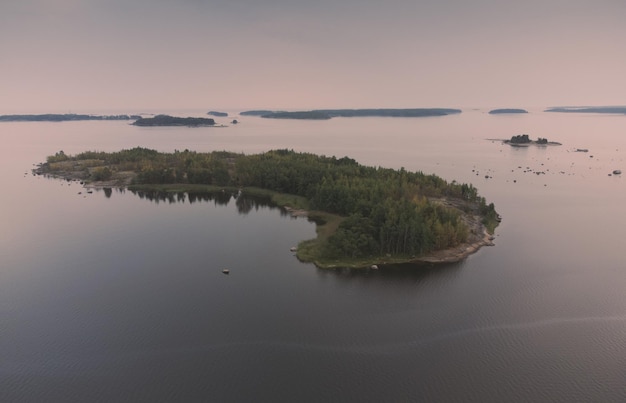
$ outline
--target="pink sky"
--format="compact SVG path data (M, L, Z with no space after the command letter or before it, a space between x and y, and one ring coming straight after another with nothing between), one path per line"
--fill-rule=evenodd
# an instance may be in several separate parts
M111 110L134 112L173 108L240 109L265 108L456 107L529 107L553 105L626 105L626 22L626 3L622 0L528 0L520 3L494 0L445 0L423 4L407 0L322 0L315 2L295 0L183 0L175 2L160 0L56 0L25 0L0 3L0 114Z

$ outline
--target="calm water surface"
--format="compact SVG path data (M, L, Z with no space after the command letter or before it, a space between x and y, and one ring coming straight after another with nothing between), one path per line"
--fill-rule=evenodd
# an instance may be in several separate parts
M318 122L269 120L237 116L241 124L223 128L139 128L120 122L1 123L0 177L4 188L0 216L0 402L213 401L391 401L626 401L626 261L623 256L626 245L626 183L622 177L607 175L617 168L626 171L626 116L548 114L538 108L527 115L493 116L482 110L466 110L461 115L422 119L356 118ZM85 194L77 184L31 176L31 165L62 149L68 154L88 150L114 151L137 146L173 150L260 152L277 148L356 158L362 164L433 172L447 179L473 183L505 219L497 230L496 247L484 248L461 263L437 267L395 267L377 271L324 271L297 261L288 248L315 235L314 224L284 215L280 210L227 195L217 200L190 200L189 196L157 201L118 190ZM515 148L493 141L522 133L561 142L563 146ZM589 153L573 152L577 148L589 148Z

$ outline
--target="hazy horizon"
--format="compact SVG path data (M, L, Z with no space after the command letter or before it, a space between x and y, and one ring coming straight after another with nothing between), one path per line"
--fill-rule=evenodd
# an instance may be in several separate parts
M384 2L346 0L313 2L278 0L255 2L248 0L183 0L172 4L163 0L108 1L88 0L26 0L0 4L0 44L2 48L0 114L121 110L132 112L172 109L240 110L255 109L391 108L445 107L461 108L625 105L626 101L626 55L621 45L626 33L626 3L620 0L530 0L523 3L480 0L473 2L450 0L423 4L401 0Z

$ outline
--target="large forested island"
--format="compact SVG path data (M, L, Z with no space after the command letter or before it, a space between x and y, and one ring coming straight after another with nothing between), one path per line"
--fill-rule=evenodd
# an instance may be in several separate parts
M442 116L461 113L461 109L439 108L408 108L403 109L324 109L305 111L291 111L293 112L260 110L246 111L239 113L245 115L259 116L264 118L285 119L302 119L321 120L330 119L334 117L419 117Z
M493 204L487 204L471 184L449 183L435 175L360 165L354 159L322 156L285 150L277 150L254 155L226 152L199 153L187 150L164 154L144 147L110 153L90 151L70 156L61 151L51 156L36 169L36 173L72 180L79 180L105 187L126 187L132 190L160 192L231 192L238 195L264 195L271 198L275 204L297 214L305 214L317 223L317 239L300 242L297 249L298 258L324 268L335 267L370 267L374 265L397 263L447 262L460 260L484 245L490 244L490 238L499 220Z
M54 122L73 121L98 120L132 120L141 118L141 116L135 115L98 115L76 114L27 114L23 115L0 115L0 121L5 122L18 122L41 121L50 121Z

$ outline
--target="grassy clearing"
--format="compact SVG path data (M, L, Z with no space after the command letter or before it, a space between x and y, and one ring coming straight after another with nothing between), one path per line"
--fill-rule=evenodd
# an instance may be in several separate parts
M314 211L308 214L309 219L316 223L316 231L317 237L314 239L306 240L299 243L296 255L298 259L304 262L313 262L319 267L331 266L332 262L325 262L319 257L322 255L321 248L329 237L334 234L340 224L345 218L337 215L324 212Z

